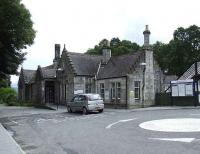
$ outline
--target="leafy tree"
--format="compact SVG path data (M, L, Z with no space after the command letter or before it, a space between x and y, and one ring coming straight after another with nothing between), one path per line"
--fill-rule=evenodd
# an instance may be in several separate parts
M139 45L135 43L133 43L130 41L126 40L122 40L122 41L118 38L112 38L110 41L110 46L112 53L113 56L118 55L125 54L133 52L135 52L139 49ZM100 41L98 45L97 46L96 44L94 48L87 49L89 50L85 53L92 54L102 54L102 49L104 46L104 42L109 40L105 39L104 39Z
M169 75L170 74L174 74L180 76L196 61L200 61L200 27L196 26L197 25L193 25L189 27L184 29L185 28L181 27L174 31L173 38L168 44L164 44L159 42L153 45L154 49L154 53L157 60L163 70L168 70Z
M0 79L6 79L8 75L12 74L16 74L18 66L22 63L25 58L26 53L22 52L22 49L25 49L29 44L29 46L32 44L35 37L35 32L33 28L33 22L31 21L31 17L30 13L21 2L21 0L1 0L0 3L0 56Z

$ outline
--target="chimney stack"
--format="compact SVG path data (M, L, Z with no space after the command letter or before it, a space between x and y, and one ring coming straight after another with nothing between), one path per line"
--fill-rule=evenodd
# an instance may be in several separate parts
M110 58L111 58L111 54L110 43L109 41L105 39L103 43L102 51L103 57L102 63L105 64L107 64Z
M143 31L144 39L144 47L148 47L149 45L149 41L150 39L149 38L151 33L150 32L148 28L148 25L146 25L146 28L144 32Z
M54 67L57 67L58 60L60 59L60 44L55 44L55 57L53 61L54 65Z
M55 57L53 61L56 62L59 60L60 56L60 44L55 44Z

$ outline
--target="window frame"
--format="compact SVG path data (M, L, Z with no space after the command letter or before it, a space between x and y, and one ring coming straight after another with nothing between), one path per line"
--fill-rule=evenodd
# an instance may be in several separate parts
M140 93L141 87L141 81L134 81L134 99L136 100L140 100L141 98L140 94L141 92ZM139 96L137 97L136 98L136 94ZM137 83L137 87L136 85ZM136 92L137 92L137 93L136 93Z
M103 98L101 99L105 99L105 87L104 83L100 83L100 96Z

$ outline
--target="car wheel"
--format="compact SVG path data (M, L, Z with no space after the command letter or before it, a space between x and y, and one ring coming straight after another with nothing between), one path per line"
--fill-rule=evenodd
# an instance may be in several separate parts
M86 115L88 112L86 108L84 106L83 111L83 115Z
M71 107L69 106L68 105L67 110L69 113L72 113Z
M103 111L103 109L99 110L99 113L102 113Z

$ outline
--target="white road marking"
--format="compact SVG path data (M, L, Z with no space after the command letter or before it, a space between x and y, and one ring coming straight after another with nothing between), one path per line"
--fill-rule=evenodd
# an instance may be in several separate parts
M18 122L14 121L10 121L16 124L18 124Z
M167 141L180 142L190 143L196 140L195 139L195 138L150 138L148 139L157 140Z
M46 122L51 121L54 123L58 123L67 121L68 120L75 120L76 121L81 120L85 120L93 118L98 118L105 117L105 115L94 115L96 116L92 115L83 115L85 116L71 117L63 117L56 119L57 118L53 119L54 118L50 119L45 119L41 118L35 121L38 123L42 123Z
M200 116L200 114L189 114L193 116L193 115L196 116Z
M136 118L132 118L134 119L130 119L120 120L111 124L106 127L106 129L110 129L112 126L117 124L120 123L132 121L138 119Z
M37 120L37 123L39 123L52 120L54 119L43 119L41 118Z
M142 123L139 126L144 129L156 131L169 132L199 132L200 130L200 119L198 118L181 118L177 119L165 119L149 121Z

